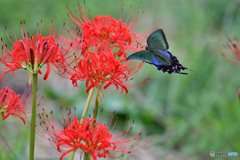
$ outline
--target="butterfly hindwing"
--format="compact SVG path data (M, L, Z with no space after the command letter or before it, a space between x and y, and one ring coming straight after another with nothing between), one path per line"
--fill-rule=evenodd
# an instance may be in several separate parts
M125 60L140 60L147 63L153 64L151 54L149 50L142 50L144 51L140 51L133 54L126 58L128 59Z
M152 52L155 58L164 65L167 65L171 63L172 62L171 57L172 57L171 53L166 50L155 50Z
M150 50L154 50L158 49L163 50L168 50L169 48L169 46L164 33L162 29L159 29L155 31L151 34L150 35L147 40L147 43Z

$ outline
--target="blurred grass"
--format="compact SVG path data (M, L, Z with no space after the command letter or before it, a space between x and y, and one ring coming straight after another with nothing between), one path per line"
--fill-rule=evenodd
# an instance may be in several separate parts
M129 116L131 120L135 119L134 132L142 128L146 136L155 136L151 143L151 147L165 149L167 155L170 150L176 151L181 155L187 157L192 160L209 159L216 159L220 157L210 158L209 151L222 152L240 152L240 146L238 146L240 129L238 123L240 120L240 111L238 97L238 88L240 87L239 76L240 69L233 66L229 63L221 56L219 47L227 41L227 37L240 36L239 28L240 26L240 2L237 0L224 0L220 1L216 0L209 1L205 0L183 1L184 0L177 1L173 0L165 1L154 0L148 1L141 0L137 1L129 0L116 1L98 0L91 0L86 2L87 6L90 10L92 16L97 15L107 15L109 14L118 19L122 2L124 6L123 18L126 19L131 4L135 7L140 7L140 10L144 10L144 15L136 28L136 32L140 33L150 26L157 24L165 31L170 47L170 51L179 59L180 63L192 70L187 76L175 74L169 75L158 71L155 67L146 64L142 70L136 74L132 83L138 83L144 80L150 73L151 79L146 85L137 88L129 89L129 94L112 94L117 90L113 87L105 92L106 99L102 99L102 105L106 113L111 113L114 111L124 120ZM6 41L7 38L4 29L5 24L8 28L9 35L14 28L16 34L20 36L20 20L26 20L26 24L27 30L31 33L36 33L36 25L42 18L44 25L49 26L52 19L57 29L61 28L63 21L67 19L65 7L67 4L71 8L77 1L61 0L50 0L35 1L25 0L21 1L13 0L12 1L2 0L0 4L0 36ZM53 80L45 82L40 82L42 94L47 94L46 100L49 100L53 106L75 106L79 108L77 112L80 115L87 96L85 92L84 83L80 84L81 88L70 88L66 91L66 86L71 86L69 81L62 80L58 77ZM26 159L26 154L23 150L28 143L26 137L27 131L20 129L17 136L14 134L9 135L11 147L18 159ZM0 140L0 159L15 159L1 140ZM23 83L9 75L3 79L5 84L9 78L14 87L17 87L19 83ZM4 135L8 133L8 129L1 129L0 134ZM7 123L0 123L1 128L7 127ZM155 159L165 159L163 155ZM19 135L23 136L24 138L19 139ZM21 75L22 71L16 74Z

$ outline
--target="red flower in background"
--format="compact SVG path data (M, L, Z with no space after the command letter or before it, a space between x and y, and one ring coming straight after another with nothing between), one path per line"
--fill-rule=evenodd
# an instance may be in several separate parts
M228 43L225 45L223 45L223 46L227 52L231 54L234 57L229 56L228 54L223 51L222 50L222 55L227 58L228 61L234 65L238 67L240 67L240 44L235 36L234 38L230 39L228 39Z
M228 43L225 45L223 45L223 46L228 53L225 53L222 49L222 54L229 62L235 66L240 67L240 43L239 43L237 38L235 37L231 39L228 39ZM238 91L238 96L240 102L240 88ZM230 52L230 57L229 55Z
M30 112L31 108L32 93L30 92L31 88L29 87L27 87L25 91L21 97L12 90L7 87L4 87L0 92L0 112L4 121L6 119L10 116L12 116L20 118L23 122L25 125L25 120L27 117L26 113ZM38 104L39 106L39 103Z
M5 74L11 71L14 77L14 71L18 69L24 69L32 73L37 73L37 72L41 74L41 68L45 63L47 66L47 70L45 74L43 79L46 80L50 73L51 67L55 72L54 66L59 70L55 73L61 72L59 73L64 73L65 69L65 60L68 58L64 58L67 52L61 51L58 45L57 45L53 36L43 37L41 33L34 36L30 38L28 33L24 30L22 26L22 21L21 23L21 27L22 39L20 40L14 39L17 42L13 42L11 37L8 35L10 41L13 46L10 50L4 45L2 39L0 45L3 50L0 54L0 64L5 65L0 67L4 72L1 78L1 81ZM14 36L16 38L15 33Z
M141 139L141 131L135 136L131 138L127 139L131 131L133 122L127 128L127 122L123 130L119 134L115 136L112 134L113 130L117 123L117 119L113 125L112 122L112 118L109 125L103 124L100 122L92 123L97 119L91 119L85 118L83 122L78 121L76 117L77 116L71 117L71 111L69 111L66 118L63 117L62 127L57 125L57 122L56 122L52 112L50 117L44 111L40 116L40 120L41 120L40 124L44 132L48 133L48 137L37 128L37 133L42 137L49 140L58 151L63 153L60 159L61 159L69 153L78 149L82 149L86 153L90 153L93 159L93 160L97 160L98 157L104 157L109 156L113 158L118 158L128 153L136 150L144 146L144 145L140 147L136 148ZM117 152L121 154L115 154L109 151ZM112 124L112 128L110 127Z

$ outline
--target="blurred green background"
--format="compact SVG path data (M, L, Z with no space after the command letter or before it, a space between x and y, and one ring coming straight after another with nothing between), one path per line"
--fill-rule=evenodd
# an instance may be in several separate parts
M143 140L148 141L153 135L153 139L146 147L122 159L156 159L173 160L188 159L192 160L227 159L227 157L217 157L211 158L209 155L210 151L221 152L240 152L240 128L239 124L240 118L240 111L238 97L238 89L240 85L239 77L240 69L232 65L222 57L220 47L227 42L227 37L240 37L240 0L234 0L167 0L137 0L88 0L86 4L92 16L99 15L110 15L118 20L122 2L124 5L123 20L126 20L131 5L145 12L134 32L141 33L151 26L157 25L164 30L170 46L170 50L184 66L192 70L188 75L168 74L160 72L153 66L146 64L134 77L133 83L138 83L144 80L150 74L151 80L143 86L129 89L129 94L121 93L113 87L105 91L106 99L102 99L102 106L106 115L116 112L124 123L127 117L135 121L133 133L137 133L141 128L143 132ZM20 39L20 21L25 19L27 30L32 34L36 33L36 24L42 19L43 25L48 27L52 20L57 30L61 31L62 24L67 18L65 6L68 5L72 10L74 5L78 2L74 0L43 0L39 1L29 0L0 0L0 37L3 37L5 43L9 43L7 39L4 27L6 25L11 36L14 31ZM43 81L41 75L39 81L40 95L47 95L41 105L46 109L55 108L56 115L60 112L59 106L70 106L77 107L77 114L81 115L87 96L83 82L80 88L73 88L70 81L53 74L52 73L47 81ZM15 118L9 118L9 120L0 123L0 160L10 159L27 160L29 137L29 123L25 126ZM17 80L10 74L4 77L1 87L8 84L20 94L28 81L28 74L23 71L16 71ZM60 154L51 149L49 141L43 142L37 135L36 159L58 159ZM92 113L94 101L92 101L89 113ZM47 35L45 26L42 33ZM228 159L237 159L232 156Z

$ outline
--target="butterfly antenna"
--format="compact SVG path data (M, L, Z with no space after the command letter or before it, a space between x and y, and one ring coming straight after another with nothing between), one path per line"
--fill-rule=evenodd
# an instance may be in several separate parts
M188 69L189 71L194 72L193 70Z

